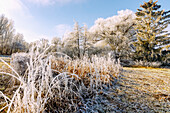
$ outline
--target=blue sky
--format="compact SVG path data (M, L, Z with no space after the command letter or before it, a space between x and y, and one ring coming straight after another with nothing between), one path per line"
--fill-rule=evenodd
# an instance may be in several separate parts
M135 12L136 10L145 0L0 0L0 14L5 14L5 16L14 21L14 24L16 31L23 34L26 41L30 42L42 38L46 38L50 40L54 37L58 36L59 37L63 37L61 36L65 33L64 32L72 30L72 28L74 24L74 20L78 21L78 23L82 26L84 25L82 24L87 24L89 28L93 25L95 20L98 18L105 18L110 17L117 14L117 11L128 9L129 9ZM168 10L170 5L170 0L158 0L158 4L162 5L162 9ZM170 26L168 29L170 30Z

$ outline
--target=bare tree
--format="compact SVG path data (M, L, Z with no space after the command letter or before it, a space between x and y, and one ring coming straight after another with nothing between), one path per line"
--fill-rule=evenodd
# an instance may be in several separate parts
M26 46L28 44L24 41L23 36L23 35L19 33L15 34L15 29L13 27L13 22L7 18L3 15L1 15L0 18L0 54L5 55L10 55L15 52L27 51L25 50L27 50Z
M14 31L15 31L13 27L13 22L8 20L3 14L1 17L0 15L0 54L5 55L3 54L8 54L8 51L10 47L11 41L14 36Z

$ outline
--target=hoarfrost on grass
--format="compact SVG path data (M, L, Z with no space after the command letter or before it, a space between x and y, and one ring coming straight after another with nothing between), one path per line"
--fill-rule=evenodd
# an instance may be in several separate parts
M72 60L65 58L59 58L55 57L50 53L47 52L48 48L43 48L42 49L43 45L35 45L32 49L29 54L29 60L24 56L28 56L24 54L22 55L16 54L12 61L13 66L18 65L16 69L20 69L18 67L24 67L23 69L25 71L24 76L19 77L20 83L19 81L19 86L15 92L11 100L6 100L6 107L8 108L8 112L55 112L53 111L62 112L102 112L113 111L114 107L113 106L108 98L111 98L110 91L114 77L118 76L120 69L120 65L115 63L115 61L109 57L105 58L101 58L94 56L91 60L87 58ZM26 64L28 68L25 70L25 60L29 61ZM22 65L16 64L22 60L23 59ZM1 95L4 97L5 99L5 95ZM20 70L17 71L20 73Z

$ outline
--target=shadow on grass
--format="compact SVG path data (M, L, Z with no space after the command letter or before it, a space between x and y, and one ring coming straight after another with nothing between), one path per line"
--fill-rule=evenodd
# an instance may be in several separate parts
M113 95L111 100L110 100L113 105L114 103L115 108L115 112L127 112L131 113L134 112L134 113L138 112L142 113L149 112L149 113L154 112L169 112L169 103L170 99L168 95L166 94L153 94L152 92L145 90L147 91L140 90L141 84L127 76L121 74L118 78L114 78L112 89L112 91L111 91ZM131 73L131 71L124 70L122 71L126 71L129 73ZM160 99L160 98L165 98L161 100ZM150 84L146 84L144 85L148 85ZM145 79L144 77L143 79Z

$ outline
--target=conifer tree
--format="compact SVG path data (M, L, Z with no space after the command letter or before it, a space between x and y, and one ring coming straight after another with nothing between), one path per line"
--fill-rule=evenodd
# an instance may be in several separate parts
M81 52L80 48L81 44L80 45L81 41L82 33L82 29L79 25L78 22L75 22L74 26L73 31L66 34L65 34L63 38L63 42L65 47L64 53L65 53L70 56L72 57L76 57L80 58L81 54Z
M165 30L170 22L170 18L169 20L170 15L169 13L170 11L159 10L161 7L162 6L157 4L158 1L153 2L153 0L148 1L150 2L144 2L144 4L140 6L143 9L137 9L136 16L136 27L135 25L137 41L133 44L136 48L136 58L139 60L153 61L157 61L161 59L161 51L170 44L170 39L168 31L165 31Z
M79 22L75 22L74 26L73 31L70 32L65 34L62 41L64 46L63 52L70 56L70 57L74 58L78 57L76 58L80 58L88 53L88 48L90 47L90 43L88 42L90 35L88 30L87 25L82 26L84 27L79 27L81 26L77 23Z
M90 44L92 43L89 42L90 34L88 30L88 27L85 23L83 27L82 40L82 50L83 48L82 53L83 56L87 54L85 53L87 53L89 48L90 48Z

